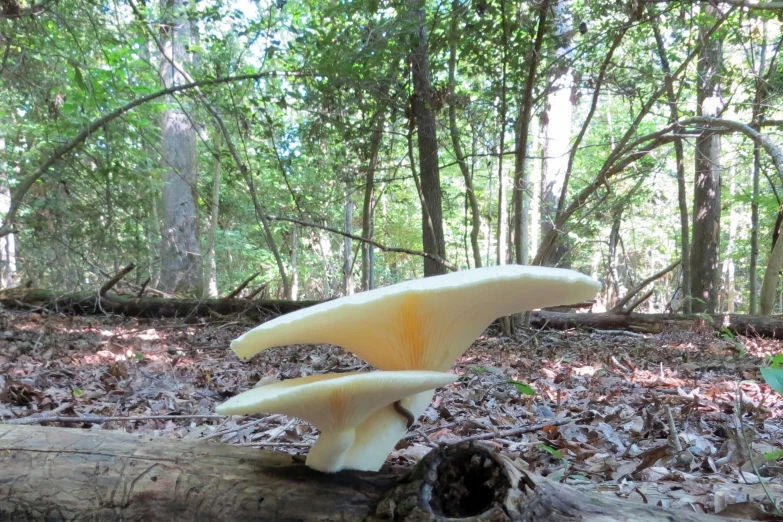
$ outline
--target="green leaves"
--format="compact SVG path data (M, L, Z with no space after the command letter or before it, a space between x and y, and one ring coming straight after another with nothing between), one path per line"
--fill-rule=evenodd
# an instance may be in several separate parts
M770 366L765 368L760 369L763 378L768 385L779 394L783 395L783 367L783 353L779 353L768 358L770 362Z
M525 383L520 382L513 380L508 380L506 383L513 384L516 388L521 394L528 395L532 396L536 394L535 390L529 385Z

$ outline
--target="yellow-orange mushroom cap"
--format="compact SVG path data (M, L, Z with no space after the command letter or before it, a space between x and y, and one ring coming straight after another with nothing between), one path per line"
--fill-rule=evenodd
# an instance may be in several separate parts
M457 379L456 375L438 372L418 371L405 371L391 372L378 371L366 373L352 373L320 375L288 380L251 389L236 396L216 407L216 412L225 415L265 413L278 413L300 418L312 424L320 430L320 436L308 453L306 465L323 472L334 472L343 469L344 459L348 451L355 443L355 429L372 414L381 408L405 397L452 383ZM372 447L366 451L372 452Z

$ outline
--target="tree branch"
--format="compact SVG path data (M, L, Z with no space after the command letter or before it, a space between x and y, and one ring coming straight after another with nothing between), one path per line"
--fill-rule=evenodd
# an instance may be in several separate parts
M361 242L372 245L382 251L391 252L403 253L416 256L426 257L440 264L449 270L457 272L458 268L447 260L433 254L426 253L426 252L395 247L389 247L373 240L345 232L332 227L315 223L287 217L269 215L265 217L271 221L281 221L295 223L304 226L320 229L340 235Z
M623 306L627 303L646 286L652 282L662 277L666 274L670 272L680 264L682 260L677 260L662 270L650 276L644 280L635 287L626 293L624 297L618 301L614 307L607 312L614 313L623 312ZM630 309L624 312L629 312L632 310Z
M254 80L264 77L282 75L297 74L274 71L265 71L251 74L196 81L181 85L173 86L139 98L120 107L90 123L78 134L68 142L56 148L51 154L35 171L24 178L13 190L9 209L0 228L0 238L4 237L13 232L12 225L19 209L23 198L37 180L41 178L56 162L82 144L96 131L135 108L158 98L178 92L194 89L198 87L216 85L238 81L249 80Z

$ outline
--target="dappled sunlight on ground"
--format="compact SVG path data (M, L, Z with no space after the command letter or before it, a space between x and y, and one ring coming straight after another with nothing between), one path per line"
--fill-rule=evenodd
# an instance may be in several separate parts
M757 455L783 449L783 400L761 381L758 370L765 356L782 350L779 341L728 337L702 331L680 331L648 336L560 331L521 330L514 340L488 330L453 367L459 381L437 392L434 402L390 458L389 465L410 466L429 450L430 444L453 442L474 436L516 458L531 470L574 484L601 484L608 492L637 499L643 494L654 502L711 512L718 498L734 495L740 486L747 497L760 497L745 443L738 436L740 423ZM268 350L247 362L240 362L228 348L229 342L254 324L241 325L235 320L196 326L182 322L0 312L0 336L0 420L44 415L77 416L91 415L145 418L125 421L67 422L66 426L124 430L177 438L202 438L304 454L318 433L304 422L283 416L159 419L155 415L212 415L215 404L254 385L320 373L370 370L367 364L336 346L290 346ZM780 472L775 460L759 462L771 487L780 488ZM670 436L673 425L688 458L673 453Z

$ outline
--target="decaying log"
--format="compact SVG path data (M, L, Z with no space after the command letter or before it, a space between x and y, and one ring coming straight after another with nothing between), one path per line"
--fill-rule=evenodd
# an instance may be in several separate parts
M531 326L538 328L568 329L573 328L591 328L603 330L624 330L641 333L660 333L666 330L712 329L717 330L724 328L736 335L743 335L783 339L783 316L754 316L738 314L716 314L712 315L682 314L612 314L608 313L588 314L571 314L540 311L532 313Z
M120 432L0 425L0 520L27 521L221 521L257 521L276 520L325 521L492 521L551 522L569 520L591 522L612 520L705 522L730 519L664 509L574 489L542 480L535 482L508 458L479 443L464 443L432 450L411 473L389 470L376 473L346 471L330 475L312 471L288 455L214 443L157 438L153 436Z
M177 318L240 314L251 320L262 321L275 315L287 313L318 304L320 301L295 301L260 299L186 299L139 297L109 293L103 298L96 292L87 292L59 295L47 290L17 288L0 291L0 304L9 308L38 307L61 312L80 314L102 314L108 312L134 317ZM535 328L567 329L574 328L590 328L604 330L623 330L640 333L662 333L665 329L676 330L707 328L718 330L725 328L733 334L783 339L783 315L763 316L752 316L739 314L691 315L619 313L566 313L542 310L531 313L531 326Z
M77 314L114 313L132 317L178 318L204 316L241 314L250 319L258 320L272 315L286 313L317 304L317 301L257 300L235 299L185 299L129 296L110 293L102 297L96 292L84 292L60 295L48 290L15 288L8 290L0 291L0 304L9 308L18 308L20 304L38 307L60 312Z

